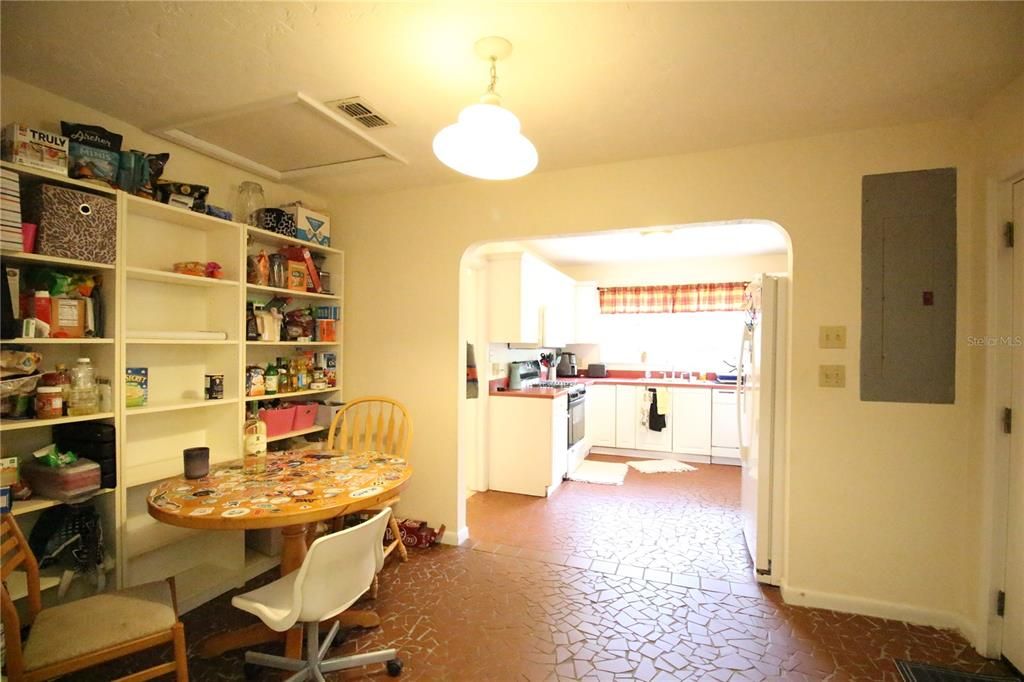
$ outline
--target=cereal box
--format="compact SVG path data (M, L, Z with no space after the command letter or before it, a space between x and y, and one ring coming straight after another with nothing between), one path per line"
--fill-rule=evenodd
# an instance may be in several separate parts
M67 175L69 140L64 136L49 132L36 130L20 124L12 124L3 129L2 142L2 157L6 160L54 172L63 175Z
M18 457L10 457L0 458L0 486L12 486L18 483L19 479L18 472Z
M126 407L141 407L146 405L148 401L148 368L134 368L128 367L126 371Z

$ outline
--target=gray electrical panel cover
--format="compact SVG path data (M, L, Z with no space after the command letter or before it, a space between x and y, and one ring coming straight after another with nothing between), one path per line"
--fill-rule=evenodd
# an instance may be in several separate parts
M956 168L948 168L863 176L862 191L862 313L860 394L862 400L916 403L954 403L955 397L956 295Z

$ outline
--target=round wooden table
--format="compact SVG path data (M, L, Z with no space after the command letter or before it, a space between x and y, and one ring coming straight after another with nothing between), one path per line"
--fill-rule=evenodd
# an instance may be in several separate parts
M282 528L283 541L280 571L282 576L300 567L306 554L308 525L381 505L399 493L408 483L412 470L403 459L374 451L351 453L315 451L296 451L268 454L267 471L261 474L245 474L240 460L213 466L207 477L191 480L181 477L164 481L150 491L148 505L150 515L162 522L177 526L206 530L236 530ZM199 653L205 657L217 656L224 652L282 638L285 633L277 633L259 623L242 630L214 635L203 642ZM349 610L336 617L345 626L375 627L380 622L375 612ZM285 655L296 658L301 656L302 630L293 628L286 635Z

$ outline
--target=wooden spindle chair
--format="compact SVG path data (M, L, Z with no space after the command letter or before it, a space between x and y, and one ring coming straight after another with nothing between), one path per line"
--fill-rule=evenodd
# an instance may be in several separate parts
M178 620L173 581L158 581L115 592L103 593L43 610L41 602L38 562L11 513L0 514L0 577L2 581L2 614L6 643L6 661L7 675L11 682L42 682L167 643L173 644L174 660L120 678L120 682L148 680L173 672L177 682L188 682L186 647L183 624ZM27 639L23 644L21 633L22 624L8 588L8 579L17 568L24 572L27 586L27 621L32 627Z
M371 450L396 456L407 460L412 438L413 426L406 407L397 400L380 396L368 396L355 399L345 404L332 420L327 439L327 449L356 453ZM395 539L385 549L385 558L397 548L402 561L408 561L407 551L401 539L400 530L394 514L392 514L388 525ZM386 507L392 507L401 500L397 495L384 502L379 508L366 510L372 514Z

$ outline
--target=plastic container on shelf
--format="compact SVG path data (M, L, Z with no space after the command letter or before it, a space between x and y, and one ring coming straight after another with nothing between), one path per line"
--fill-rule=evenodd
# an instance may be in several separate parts
M71 416L77 416L93 414L99 412L99 393L95 378L94 369L89 358L78 358L76 366L72 370L72 382L67 413Z
M59 467L50 467L35 461L24 462L19 467L19 471L35 493L47 498L66 501L82 497L100 489L100 466L96 462L83 458L70 465Z
M300 403L295 406L295 413L292 430L298 430L312 427L316 419L319 405L316 403Z
M266 424L268 437L273 437L292 430L295 418L296 410L296 406L288 406L290 407L263 409L259 410L259 419Z

